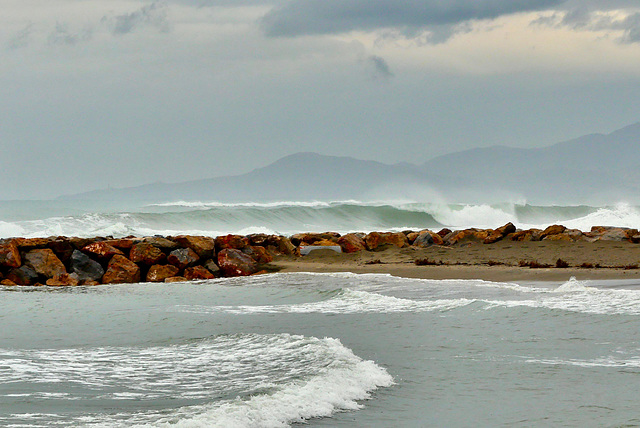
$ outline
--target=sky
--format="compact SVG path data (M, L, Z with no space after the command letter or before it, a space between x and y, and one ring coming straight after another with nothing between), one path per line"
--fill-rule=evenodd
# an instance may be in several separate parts
M155 182L177 182L245 173L290 154L306 151L392 163L409 162L420 164L436 156L470 148L491 146L542 147L594 132L608 133L640 120L640 3L636 0L290 0L2 0L0 20L0 199L36 199L111 187L126 187Z

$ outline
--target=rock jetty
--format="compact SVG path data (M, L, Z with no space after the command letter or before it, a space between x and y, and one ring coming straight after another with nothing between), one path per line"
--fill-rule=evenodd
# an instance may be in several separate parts
M230 235L211 237L190 235L115 238L111 237L82 238L61 236L45 238L12 238L0 240L0 284L7 286L23 285L71 286L145 282L169 282L203 280L221 277L246 276L276 271L277 267L270 265L274 258L281 256L300 257L302 247L339 246L343 253L354 253L362 251L382 251L388 248L422 248L434 246L460 246L470 242L490 245L502 240L519 241L626 241L640 244L640 233L637 229L597 226L586 232L554 224L544 229L519 230L511 222L497 229L430 230L391 232L350 233L342 235L334 232L316 233L301 233L288 237L276 235L256 234L246 236Z

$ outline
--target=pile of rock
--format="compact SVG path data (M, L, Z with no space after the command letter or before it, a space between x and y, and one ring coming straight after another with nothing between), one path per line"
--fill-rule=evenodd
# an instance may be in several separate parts
M343 235L333 232L296 234L289 238L276 235L257 234L245 236L231 235L212 237L182 235L170 237L87 238L67 237L33 238L16 238L0 240L0 285L48 285L53 286L110 284L117 283L186 281L249 275L266 272L265 266L277 255L300 255L300 248L306 246L339 246L344 254L362 251L379 251L389 248L422 248L437 245L453 246L471 242L492 244L502 240L521 241L627 241L640 244L640 234L637 229L609 227L593 227L589 233L559 225L552 225L543 230L537 229L518 230L511 222L496 229L441 230L436 232L430 230L395 232L350 233Z
M296 249L288 238L274 235L253 235L248 237L235 235L222 236L217 238L181 235L173 237L149 237L141 238L131 237L120 239L98 238L89 239L72 237L30 238L14 238L0 241L0 284L5 285L47 285L54 286L149 282L168 282L210 279L222 276L242 276L260 273L262 265L270 262L275 255L295 253Z

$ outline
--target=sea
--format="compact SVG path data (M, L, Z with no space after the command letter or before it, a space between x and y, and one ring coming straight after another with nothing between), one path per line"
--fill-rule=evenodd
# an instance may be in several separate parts
M640 427L638 398L640 369L640 283L636 280L579 281L570 277L558 282L492 282L477 280L420 280L387 275L342 273L280 273L243 278L227 278L188 283L103 285L90 287L0 287L0 427L370 427ZM640 226L640 208L625 203L606 206L535 206L524 204L484 205L362 202L356 201L225 204L214 202L176 202L119 206L111 203L55 201L0 201L0 237L65 235L88 236L254 233L290 234L303 231L355 231L495 227L510 221L520 227L541 227L555 222L584 230L596 225Z

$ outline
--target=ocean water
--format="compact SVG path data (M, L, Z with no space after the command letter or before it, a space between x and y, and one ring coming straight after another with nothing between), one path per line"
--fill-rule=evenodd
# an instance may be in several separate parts
M303 425L313 427L536 426L640 426L636 383L640 372L640 283L621 281L542 283L496 283L481 281L430 281L375 275L297 273L169 284L136 284L64 288L40 287L0 287L0 427L282 427ZM632 205L549 207L507 203L494 205L430 204L411 202L292 202L232 204L209 202L171 202L159 204L123 204L70 201L0 201L0 237L199 234L214 236L229 233L278 233L286 235L303 231L372 231L432 228L496 227L511 221L519 227L543 227L554 222L588 231L592 225L639 226L640 210Z
M134 235L138 236L188 234L215 236L230 234L272 233L287 235L302 232L316 232L333 231L343 233L352 232L419 230L426 228L437 230L443 227L458 229L471 227L494 228L510 222L521 228L544 227L557 223L587 231L593 226L616 226L637 228L640 223L640 207L622 203L606 206L539 206L513 203L472 205L407 202L364 202L360 201L312 202L288 201L268 203L243 203L229 204L214 202L187 202L183 201L152 204L52 200L54 201L0 201L0 239L15 236L31 237L60 235L89 237L109 235L116 236Z
M585 427L640 425L637 395L640 370L640 284L628 281L543 283L496 283L481 281L437 281L398 278L386 275L322 274L297 273L172 284L140 284L66 288L0 288L0 427L284 427L288 426L335 427L509 426L514 427L576 426Z

